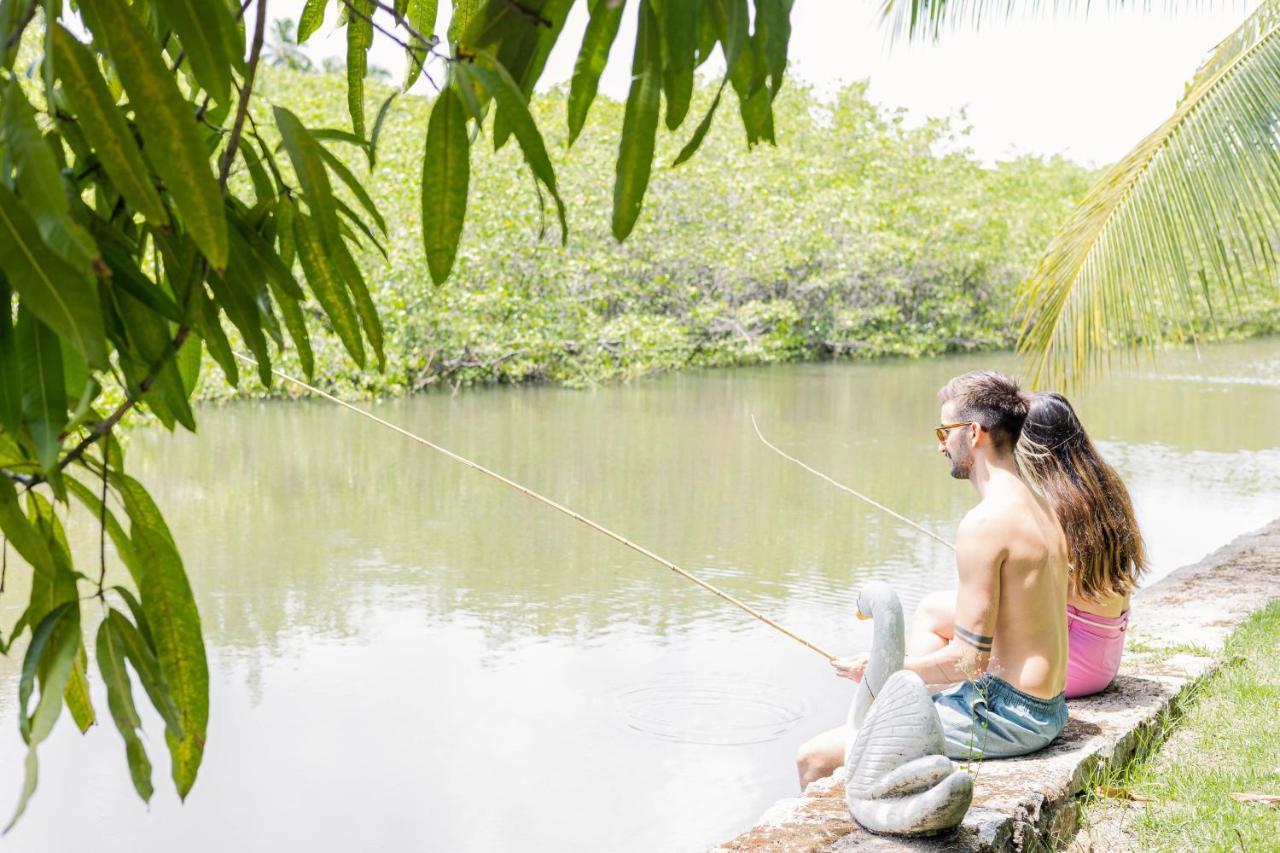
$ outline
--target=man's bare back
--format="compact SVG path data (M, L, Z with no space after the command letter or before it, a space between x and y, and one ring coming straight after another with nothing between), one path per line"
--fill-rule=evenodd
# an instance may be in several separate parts
M1045 699L1058 695L1064 688L1066 671L1066 609L1067 563L1065 537L1050 507L1015 474L993 472L979 504L966 515L957 532L957 561L987 561L998 573L998 596L990 659L985 670L1025 693Z

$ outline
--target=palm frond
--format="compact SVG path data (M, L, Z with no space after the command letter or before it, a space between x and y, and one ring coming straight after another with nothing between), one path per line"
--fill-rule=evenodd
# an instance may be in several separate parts
M1214 321L1219 307L1235 310L1253 275L1264 269L1274 287L1280 219L1280 0L1266 0L1236 31L1219 44L1188 85L1173 115L1144 139L1093 186L1052 241L1022 293L1019 307L1023 318L1018 350L1031 357L1033 381L1074 382L1099 365L1104 353L1119 344L1132 346L1188 331L1195 324Z
M993 20L1008 19L1016 13L1028 17L1037 16L1046 11L1052 14L1086 13L1101 6L1112 9L1138 5L1147 8L1157 4L1152 0L1107 0L1106 4L1082 0L884 0L881 9L882 20L888 23L893 38L917 39L922 38L938 39L945 29L976 28ZM1158 3L1168 11L1206 5L1205 0L1163 0Z

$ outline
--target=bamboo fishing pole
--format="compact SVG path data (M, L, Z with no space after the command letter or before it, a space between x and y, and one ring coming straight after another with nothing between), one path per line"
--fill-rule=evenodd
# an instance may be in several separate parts
M813 468L802 461L786 453L767 440L760 429L753 413L750 417L757 436L765 445L779 455L842 490L847 492L953 550L955 550L955 545L939 535L867 496L837 481L825 474Z
M666 567L677 574L730 603L752 616L831 661L836 657L815 644L801 637L729 594L690 573L668 560L549 498L500 474L309 384L271 367L272 374L339 405L438 452L560 512ZM256 366L259 362L236 351L237 358Z

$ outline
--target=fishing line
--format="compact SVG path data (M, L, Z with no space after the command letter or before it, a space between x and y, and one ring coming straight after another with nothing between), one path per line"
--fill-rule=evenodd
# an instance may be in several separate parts
M438 452L562 513L649 558L737 607L750 615L821 655L829 661L836 657L818 646L804 639L732 596L686 571L679 566L578 513L539 493L481 465L296 378L271 367L271 372L278 377L341 406ZM236 351L235 356L248 363L257 366L259 362Z
M845 491L951 549L955 551L955 544L867 496L837 481L778 448L765 438L752 414L750 418L756 434L764 444L779 455L840 489Z

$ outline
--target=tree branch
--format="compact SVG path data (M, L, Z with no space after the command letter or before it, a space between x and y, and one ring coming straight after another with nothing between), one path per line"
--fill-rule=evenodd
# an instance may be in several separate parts
M240 92L236 115L219 170L219 183L224 192L232 163L235 158L252 94L254 81L262 50L265 27L267 0L258 0L255 23L255 29L247 67Z

